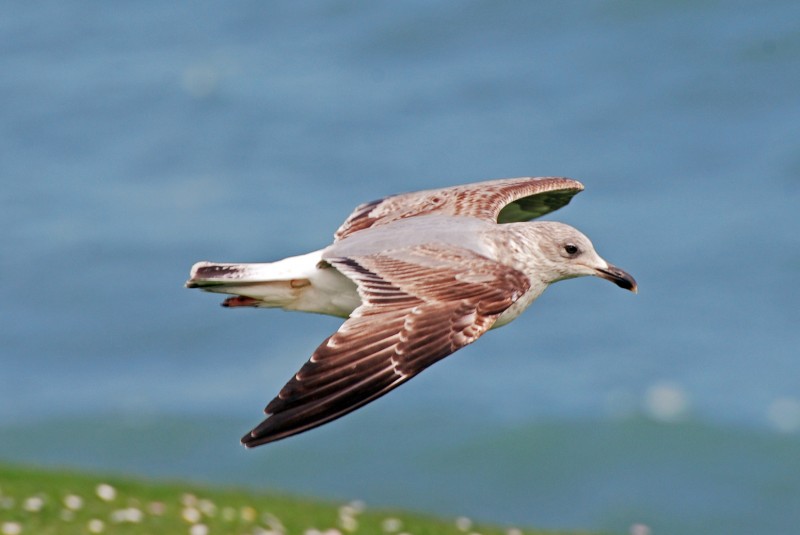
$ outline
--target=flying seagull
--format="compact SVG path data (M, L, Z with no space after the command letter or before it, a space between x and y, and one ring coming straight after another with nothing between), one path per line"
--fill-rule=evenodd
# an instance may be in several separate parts
M524 177L497 180L390 196L358 206L335 233L333 243L324 249L270 263L195 263L186 287L233 295L224 301L223 306L276 308L326 314L347 318L337 331L326 339L265 409L266 419L241 439L244 446L253 447L289 437L339 418L396 388L432 364L476 340L488 330L505 325L521 314L552 282L594 274L624 289L637 292L635 278L602 259L582 232L559 222L529 221L565 206L584 186L578 181L560 177Z

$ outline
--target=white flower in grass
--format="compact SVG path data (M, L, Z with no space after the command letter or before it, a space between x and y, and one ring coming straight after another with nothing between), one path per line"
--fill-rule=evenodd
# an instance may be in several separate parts
M39 512L44 506L44 499L39 496L31 496L26 499L23 503L23 509L29 512Z
M141 523L144 519L144 515L143 511L139 509L134 507L127 508L127 518L128 522L135 523Z
M222 509L222 517L226 522L230 522L236 519L237 515L237 512L235 508L227 506Z
M458 530L466 532L471 528L473 523L472 520L467 517L462 516L455 519L455 523Z
M396 518L391 517L385 519L382 523L382 530L388 533L392 533L396 532L400 530L402 526L401 520Z
M111 513L111 521L117 523L141 523L144 518L144 513L140 509L133 507L116 510Z
M148 512L155 516L163 516L166 510L166 505L162 502L152 502L148 504Z
M363 501L355 500L347 504L340 506L338 510L340 517L346 516L350 516L354 517L364 512L365 508L365 505Z
M0 532L4 535L18 535L22 533L22 525L17 522L4 522L0 527Z
M281 533L286 531L286 530L280 519L273 514L268 512L262 513L262 522L269 526L270 530L272 531Z
M245 506L240 509L240 516L243 521L248 522L255 522L257 515L256 509L250 506Z
M358 514L363 513L366 507L366 505L364 501L360 500L352 500L347 506L351 508L354 512Z
M194 524L200 521L202 516L200 511L194 507L184 507L181 514L183 519L188 522Z
M341 506L338 510L339 520L340 527L346 531L351 532L357 530L358 526L358 522L355 516L358 514L359 510L350 504Z
M71 522L75 517L75 512L69 509L62 509L60 512L60 516L61 520L67 522Z
M115 499L117 495L116 489L112 486L108 484L103 483L96 486L95 490L97 495L100 499L104 501L109 502Z
M359 501L354 501L350 503L342 506L338 510L341 527L348 531L354 531L358 528L357 516L364 511L364 503Z
M506 535L523 535L523 531L518 528L510 528L506 531Z
M83 498L77 495L73 494L68 494L63 499L63 503L66 508L72 511L80 510L83 506Z
M358 523L357 519L353 516L344 515L340 515L340 525L342 529L349 532L355 532L358 528Z
M189 531L189 535L208 535L210 529L204 524L195 524L190 527Z
M340 518L347 516L355 516L357 513L349 504L348 505L344 505L339 507L338 512Z
M190 507L194 507L197 505L198 501L197 497L194 494L186 493L181 496L181 503L185 506Z
M87 527L88 531L93 534L98 534L104 532L105 528L105 524L102 520L98 519L92 519L88 522Z
M208 499L202 499L197 502L197 506L200 511L207 517L211 517L215 516L217 509L216 505L212 501Z

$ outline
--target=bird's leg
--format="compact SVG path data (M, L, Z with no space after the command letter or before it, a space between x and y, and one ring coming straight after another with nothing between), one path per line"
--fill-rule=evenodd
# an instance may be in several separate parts
M235 296L225 299L222 303L222 307L257 307L261 301L250 297L242 296Z

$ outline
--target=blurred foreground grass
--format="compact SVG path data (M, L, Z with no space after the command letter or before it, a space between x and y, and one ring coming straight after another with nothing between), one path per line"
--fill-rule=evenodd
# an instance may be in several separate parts
M397 511L367 509L362 502L336 504L252 491L170 482L156 482L116 476L106 477L83 473L0 464L0 535L35 534L177 534L198 535L231 534L271 535L286 534L314 535L361 534L436 534L557 535L551 532L475 524L468 518L445 520Z

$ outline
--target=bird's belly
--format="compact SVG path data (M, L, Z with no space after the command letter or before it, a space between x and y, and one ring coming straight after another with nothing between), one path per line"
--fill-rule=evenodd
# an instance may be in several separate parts
M534 289L531 289L522 296L500 315L494 324L491 329L497 328L508 324L522 314L533 302L541 294L543 289L538 291Z
M356 284L333 267L317 268L312 275L308 277L309 285L301 289L294 301L282 308L293 310L325 314L342 317L349 317L353 310L363 303L358 293Z

